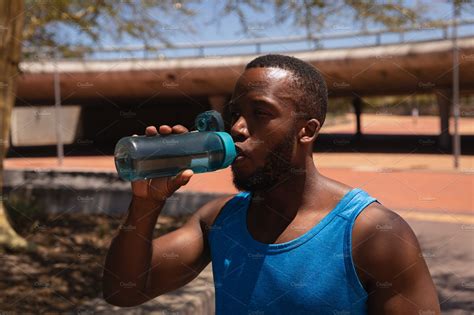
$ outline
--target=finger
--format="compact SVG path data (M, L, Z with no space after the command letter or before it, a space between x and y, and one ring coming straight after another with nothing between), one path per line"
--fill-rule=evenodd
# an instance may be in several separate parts
M189 169L185 169L187 170L182 171L176 175L170 178L168 182L168 190L171 195L173 193L182 186L186 185L189 181L193 175L195 173L191 170Z
M145 134L148 136L154 136L158 134L158 132L155 126L148 126L145 131Z
M190 169L187 169L182 171L172 178L176 183L178 187L176 188L177 190L180 186L185 185L189 182L190 178L193 176L194 172Z
M185 185L186 185L194 174L193 170L189 169L187 169L182 172L180 178L181 176L182 184Z
M162 134L170 134L172 132L172 128L170 126L166 125L161 125L159 128L159 133Z
M188 129L185 127L181 125L176 125L172 127L172 132L175 133L183 133L188 132Z

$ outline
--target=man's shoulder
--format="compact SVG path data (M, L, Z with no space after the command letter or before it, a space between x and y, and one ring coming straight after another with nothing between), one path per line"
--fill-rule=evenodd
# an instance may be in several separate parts
M199 218L202 223L209 227L212 225L219 214L224 207L230 200L236 196L235 194L230 194L232 195L227 195L218 197L213 199L206 203L197 210L196 214Z
M374 202L369 205L360 213L356 219L353 232L354 236L368 237L374 233L381 235L384 235L379 232L389 232L389 234L411 231L411 229L407 222L399 215L378 202Z
M362 211L355 221L353 231L353 244L365 249L374 254L369 256L379 256L380 259L383 259L383 255L376 255L383 253L393 252L394 248L391 248L391 245L400 241L412 242L416 241L416 236L409 225L400 215L377 202L373 202Z
M353 257L356 264L360 269L364 270L374 277L379 278L384 278L399 272L415 259L419 258L420 252L418 241L413 231L407 222L403 218L393 211L378 203L374 202L364 209L356 219L352 233L353 241Z

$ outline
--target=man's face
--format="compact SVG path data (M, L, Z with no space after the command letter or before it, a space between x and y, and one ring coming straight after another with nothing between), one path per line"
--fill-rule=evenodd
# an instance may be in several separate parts
M278 68L252 68L245 71L239 79L236 84L230 105L230 109L232 120L231 134L238 148L237 153L242 149L242 157L238 157L231 166L233 174L233 182L237 189L250 191L267 190L289 176L295 149L296 136L294 93L291 88L292 73Z

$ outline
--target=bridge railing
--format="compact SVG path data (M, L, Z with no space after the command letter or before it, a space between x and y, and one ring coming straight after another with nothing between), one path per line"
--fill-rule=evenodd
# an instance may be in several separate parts
M390 44L398 44L451 39L451 28L456 24L453 20L434 23L414 25L395 29L380 29L337 32L345 27L333 27L335 33L331 32L324 34L315 34L281 37L262 37L233 40L178 43L150 45L107 46L97 47L77 46L70 48L87 60L128 59L173 59L186 57L199 58L215 58L226 56L257 54L268 52L309 51L339 48L354 48L370 46L378 46ZM457 22L459 37L474 37L474 19L466 19ZM52 58L55 52L50 49L36 49L24 48L26 59L35 59ZM336 43L342 41L341 46Z

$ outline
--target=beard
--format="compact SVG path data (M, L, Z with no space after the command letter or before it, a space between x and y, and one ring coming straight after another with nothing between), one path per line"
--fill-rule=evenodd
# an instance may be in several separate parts
M241 176L231 167L233 175L233 182L235 187L240 191L248 191L252 192L257 191L264 191L268 190L277 184L283 179L288 178L291 168L291 161L294 145L296 140L295 137L295 131L293 127L287 134L281 142L276 145L274 149L270 150L266 156L264 166L256 169L251 175L244 177Z

